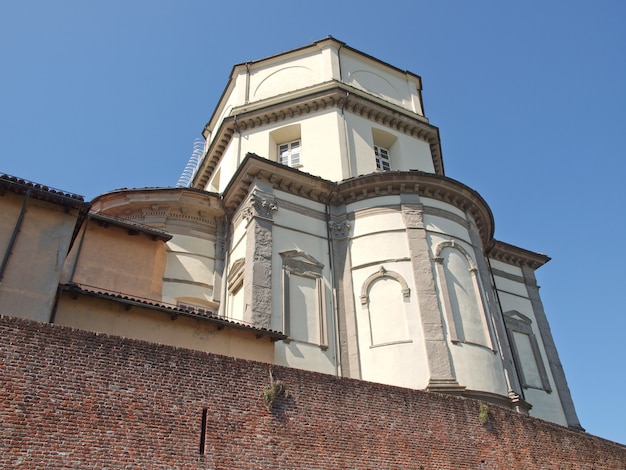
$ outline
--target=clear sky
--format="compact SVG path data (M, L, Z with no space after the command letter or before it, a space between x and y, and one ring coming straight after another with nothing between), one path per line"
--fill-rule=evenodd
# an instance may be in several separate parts
M537 274L543 300L582 426L593 434L626 444L624 338L626 333L624 185L626 120L626 2L619 0L557 1L409 0L379 1L199 1L115 0L69 1L0 0L0 171L92 198L120 187L174 186L227 82L232 66L302 46L330 35L363 52L423 77L425 113L440 130L446 174L476 189L493 208L497 239L553 257Z

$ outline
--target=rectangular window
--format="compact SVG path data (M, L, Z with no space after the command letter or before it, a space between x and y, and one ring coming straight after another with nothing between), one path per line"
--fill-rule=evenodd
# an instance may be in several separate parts
M282 164L292 167L297 167L301 166L301 145L300 140L297 140L286 143L278 145L278 161Z
M374 145L375 154L376 160L376 168L380 170L386 171L390 171L390 166L389 149L385 148Z

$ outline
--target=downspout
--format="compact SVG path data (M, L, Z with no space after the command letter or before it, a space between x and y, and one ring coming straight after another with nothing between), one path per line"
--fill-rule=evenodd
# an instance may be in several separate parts
M73 263L67 282L68 284L72 284L75 273L78 263L87 229L89 223L90 217L87 215L85 218L85 222L84 226L77 248L76 256ZM51 312L50 316L49 323L55 323L59 300L62 289L60 285L58 285L53 306Z
M351 151L350 147L349 142L348 128L345 116L345 108L347 105L350 94L349 92L346 92L345 100L341 108L341 114L343 122L344 134L344 140L345 144L347 161L348 165L348 172L349 170L348 178L354 177L352 170L351 159Z
M224 225L224 240L223 238L224 262L222 276L222 280L220 304L218 314L218 316L222 316L223 318L227 318L227 279L229 259L230 221L225 209Z
M327 241L329 262L330 282L332 293L333 310L334 320L333 324L335 341L335 354L336 358L335 363L336 375L340 377L343 376L341 358L340 329L339 311L338 307L334 271L334 264L332 244L332 235L330 227L330 200L332 192L330 192L325 207L326 228L327 234Z
M85 223L83 231L81 235L77 249L77 253L68 279L68 283L72 283L78 263L79 259L81 253L84 240L89 223L90 217L87 217Z
M344 134L344 139L347 156L348 170L349 174L348 175L349 178L355 176L352 172L351 157L351 153L349 144L348 133L347 125L345 117L345 107L347 104L350 93L346 92L345 100L341 108L341 114L343 122ZM343 77L341 61L341 54L340 52L344 44L340 44L339 48L337 50L337 54L339 66L339 81L343 83Z
M246 78L245 99L245 104L248 104L249 102L250 81L250 63L246 61L245 67L246 65Z
M32 190L28 189L25 195L22 207L4 255L3 258L2 263L0 266L0 285L1 285L8 262L19 233L20 233L21 226L25 215L32 192Z
M489 271L499 309L500 315L502 316L502 320L504 327L505 333L509 344L509 348L514 347L513 339L506 325L506 322L504 318L502 306L498 290L496 284L495 279L489 257L487 252L486 260L489 267ZM522 384L523 382L521 378L519 370L521 365L516 363L516 357L511 350L511 360L515 370L515 374L519 385L519 392L522 399L526 400ZM507 376L508 384L512 391L512 387L509 380Z
M240 129L238 125L237 119L237 115L235 115L234 118L234 123L235 131L236 131L238 135L237 144L237 168L238 168L241 162L241 138L242 138Z

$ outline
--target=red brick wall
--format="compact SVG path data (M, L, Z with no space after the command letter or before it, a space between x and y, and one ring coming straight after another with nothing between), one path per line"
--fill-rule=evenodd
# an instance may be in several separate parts
M626 468L626 447L490 405L488 422L481 425L479 405L476 401L275 367L274 377L283 380L290 396L279 400L272 411L268 411L260 395L269 382L267 365L6 317L0 319L0 468L143 468L147 469L254 468L374 468L458 469L463 468ZM205 454L200 456L201 418L207 408Z

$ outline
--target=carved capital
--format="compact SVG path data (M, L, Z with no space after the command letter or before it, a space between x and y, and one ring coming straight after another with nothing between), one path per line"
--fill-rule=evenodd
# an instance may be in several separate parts
M243 209L243 216L248 222L253 218L257 217L265 219L272 220L273 214L278 208L274 201L256 194L252 194L246 205Z
M338 222L329 221L328 223L331 235L334 238L346 238L349 234L351 228L351 224L346 220Z
M414 208L408 208L404 207L402 211L402 215L406 228L413 229L419 229L424 228L423 219L423 210Z

